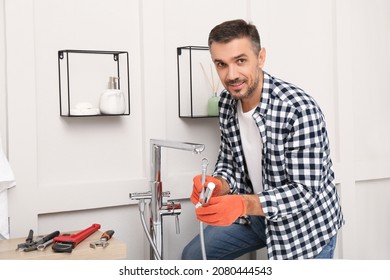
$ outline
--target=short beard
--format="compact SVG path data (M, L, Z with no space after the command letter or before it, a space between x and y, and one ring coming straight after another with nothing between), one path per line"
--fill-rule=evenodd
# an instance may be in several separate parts
M239 100L243 100L248 98L252 96L255 92L259 85L260 81L260 72L261 74L260 70L259 73L255 82L252 86L248 88L248 89L244 94L240 95L233 95L234 99ZM234 83L236 80L234 81L230 81Z

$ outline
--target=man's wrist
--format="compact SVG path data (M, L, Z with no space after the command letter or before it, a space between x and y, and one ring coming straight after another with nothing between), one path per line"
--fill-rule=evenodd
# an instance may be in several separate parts
M263 212L262 208L258 195L254 194L250 194L252 195L241 195L244 201L245 205L246 213L244 214L249 215L264 216L264 212Z
M221 182L221 191L220 195L225 195L229 193L230 191L230 187L226 180L219 176L215 176L217 177L213 177Z

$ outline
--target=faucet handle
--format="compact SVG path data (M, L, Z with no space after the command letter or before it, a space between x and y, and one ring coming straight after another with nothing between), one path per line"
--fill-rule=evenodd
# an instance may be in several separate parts
M164 191L166 192L162 192L162 197L170 197L170 193L171 195L170 191Z
M147 199L151 199L152 197L152 195L150 191L146 192L138 192L130 193L129 195L130 199L134 200Z
M177 213L175 216L175 220L176 234L180 234L180 225L179 216Z

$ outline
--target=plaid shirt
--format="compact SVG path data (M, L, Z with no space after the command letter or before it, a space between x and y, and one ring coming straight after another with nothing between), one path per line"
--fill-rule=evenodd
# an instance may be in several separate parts
M331 237L335 236L338 230L344 223L338 195L335 185L328 139L324 117L316 102L301 89L293 85L271 76L264 71L264 80L261 101L252 116L257 124L263 144L262 173L263 186L264 190L258 194L266 219L266 230L268 254L269 259L297 259L312 258L320 253ZM230 184L232 193L247 194L253 193L253 189L249 178L242 147L236 109L236 100L225 90L221 95L219 120L221 133L221 140L219 154L213 175L222 177ZM239 217L238 222L244 223L245 219Z

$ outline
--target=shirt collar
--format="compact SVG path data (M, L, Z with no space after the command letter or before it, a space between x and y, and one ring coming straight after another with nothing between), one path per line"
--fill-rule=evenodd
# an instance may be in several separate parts
M268 105L270 100L270 95L272 80L272 78L267 72L263 71L263 82L261 98L259 103L256 109L256 112L260 114L262 117L266 115L268 109Z

